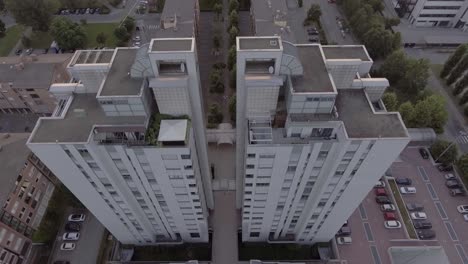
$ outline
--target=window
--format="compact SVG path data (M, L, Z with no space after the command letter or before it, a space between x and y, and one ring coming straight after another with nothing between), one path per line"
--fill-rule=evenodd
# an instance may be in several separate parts
M288 166L287 171L288 172L294 172L295 171L297 167L295 166Z
M249 153L247 156L249 158L255 158L256 154Z
M41 98L36 94L31 94L29 95L33 98Z
M256 186L259 187L267 187L271 184L267 183L257 183Z
M248 235L250 235L250 237L259 237L260 236L260 232L252 232Z
M248 169L253 169L256 167L252 164L247 164L246 167Z
M199 238L200 236L200 234L198 233L190 233L190 236L193 238Z
M253 175L252 174L248 174L247 173L246 178L253 178Z
M32 89L26 89L26 91L30 92L34 92L36 90Z
M181 159L190 159L190 155L182 154L181 157Z

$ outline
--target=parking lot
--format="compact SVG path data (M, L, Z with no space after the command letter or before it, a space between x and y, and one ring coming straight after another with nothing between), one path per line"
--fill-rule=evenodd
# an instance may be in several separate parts
M84 222L81 222L80 237L78 241L68 241L76 244L75 250L65 251L60 249L61 244L64 242L62 238L64 232L64 227L67 222L65 219L57 236L51 255L52 255L50 264L55 262L53 261L63 260L70 261L71 264L83 264L96 263L104 233L104 228L100 222L89 212L85 212L86 218ZM75 211L70 211L70 213L78 213ZM68 213L66 217L68 217Z
M468 223L464 221L463 216L457 211L456 206L468 203L468 197L453 197L449 195L449 190L445 185L444 173L439 172L437 168L428 160L422 159L417 148L406 148L400 156L399 160L394 163L391 168L392 177L399 178L409 178L413 181L411 185L417 189L415 194L402 195L404 203L415 202L423 205L428 221L432 223L432 229L436 234L436 238L432 240L409 239L404 225L400 215L397 216L402 223L402 229L385 229L383 214L375 200L375 190L371 191L361 205L350 217L349 222L352 232L351 236L353 241L351 245L339 245L339 251L341 259L346 260L350 263L391 263L388 251L390 247L405 246L442 246L450 262L468 264L467 254L468 250L468 234L466 230ZM391 192L387 183L386 189L387 193Z

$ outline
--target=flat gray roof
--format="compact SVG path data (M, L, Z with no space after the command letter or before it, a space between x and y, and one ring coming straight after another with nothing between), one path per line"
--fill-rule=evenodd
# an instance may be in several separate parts
M409 263L414 264L426 264L430 263L445 264L449 264L450 262L443 248L439 246L404 246L400 247L390 247L388 251L389 251L390 258L393 264L405 264Z
M70 66L72 66L76 64L85 64L106 63L110 63L111 60L115 50L79 50L73 58L71 64L70 62Z
M48 89L53 81L54 73L59 64L53 63L22 63L23 67L16 64L0 64L0 83L12 83L12 88L23 89L33 88L36 89Z
M322 49L326 59L359 59L363 61L370 61L370 59L366 51L364 46L322 46Z
M26 161L31 151L29 149L26 145L27 140L30 134L28 133L14 133L10 134L4 133L0 133L0 146L2 146L2 150L0 152L0 168L1 172L0 181L0 204L4 205L10 193L14 188L16 179L23 168Z
M279 50L280 48L280 43L279 38L275 37L270 37L272 38L243 38L239 39L239 45L240 50L249 50L266 49L270 49Z
M290 30L292 25L294 28L295 23L291 23L291 19L296 19L288 14L288 9L287 4L285 0L258 0L256 1L251 1L251 7L255 21L252 22L255 23L255 35L260 36L271 36L276 35L281 36L281 39L296 43L296 39L294 35L295 30ZM301 25L303 21L302 18ZM289 29L286 27L290 27Z
M31 143L60 142L87 142L93 126L98 125L131 126L135 126L142 127L146 126L146 117L142 116L106 116L97 99L95 93L90 93L86 94L75 94L72 102L68 110L63 119L59 119L41 118L37 126L36 132L31 139Z
M297 46L298 58L301 61L303 69L303 76L291 76L292 83L294 92L333 92L333 86L329 75L324 62L323 57L320 51L320 47L317 45L313 45L309 46Z
M372 109L363 89L340 89L337 96L335 104L339 115L339 119L343 121L348 135L351 138L385 138L408 137L405 126L396 113L383 113L375 114Z
M191 51L192 47L192 39L154 39L151 51Z
M133 78L129 75L130 71L135 59L138 49L136 48L119 48L117 50L111 67L104 82L102 89L99 95L102 96L132 96L140 94L142 88L143 82L143 78Z
M156 38L165 38L188 37L193 37L195 28L195 11L197 0L166 0L161 17L161 21L175 19L176 21L176 28L169 28L165 29L161 27L155 34Z

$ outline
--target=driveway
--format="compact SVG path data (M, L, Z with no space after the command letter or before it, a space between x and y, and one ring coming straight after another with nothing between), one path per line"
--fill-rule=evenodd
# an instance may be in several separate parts
M213 263L220 264L237 264L238 262L237 230L239 217L236 208L236 191L214 191L215 203L215 208L213 216L213 229L214 229L212 245L212 257Z
M72 251L64 251L60 250L60 247L63 242L62 240L62 236L64 232L64 226L67 221L65 219L59 232L52 251L49 263L52 263L57 260L68 260L72 264L85 264L96 263L100 248L100 247L104 232L104 228L100 222L89 212L86 212L86 217L85 221L81 223L80 238L76 243L76 248ZM69 213L72 213L71 209Z

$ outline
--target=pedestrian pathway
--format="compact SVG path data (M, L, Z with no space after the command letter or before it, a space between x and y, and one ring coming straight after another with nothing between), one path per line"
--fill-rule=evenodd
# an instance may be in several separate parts
M214 191L215 204L215 208L213 216L213 226L212 249L212 262L219 264L237 264L238 262L237 228L237 219L238 219L236 207L236 195L235 191Z

